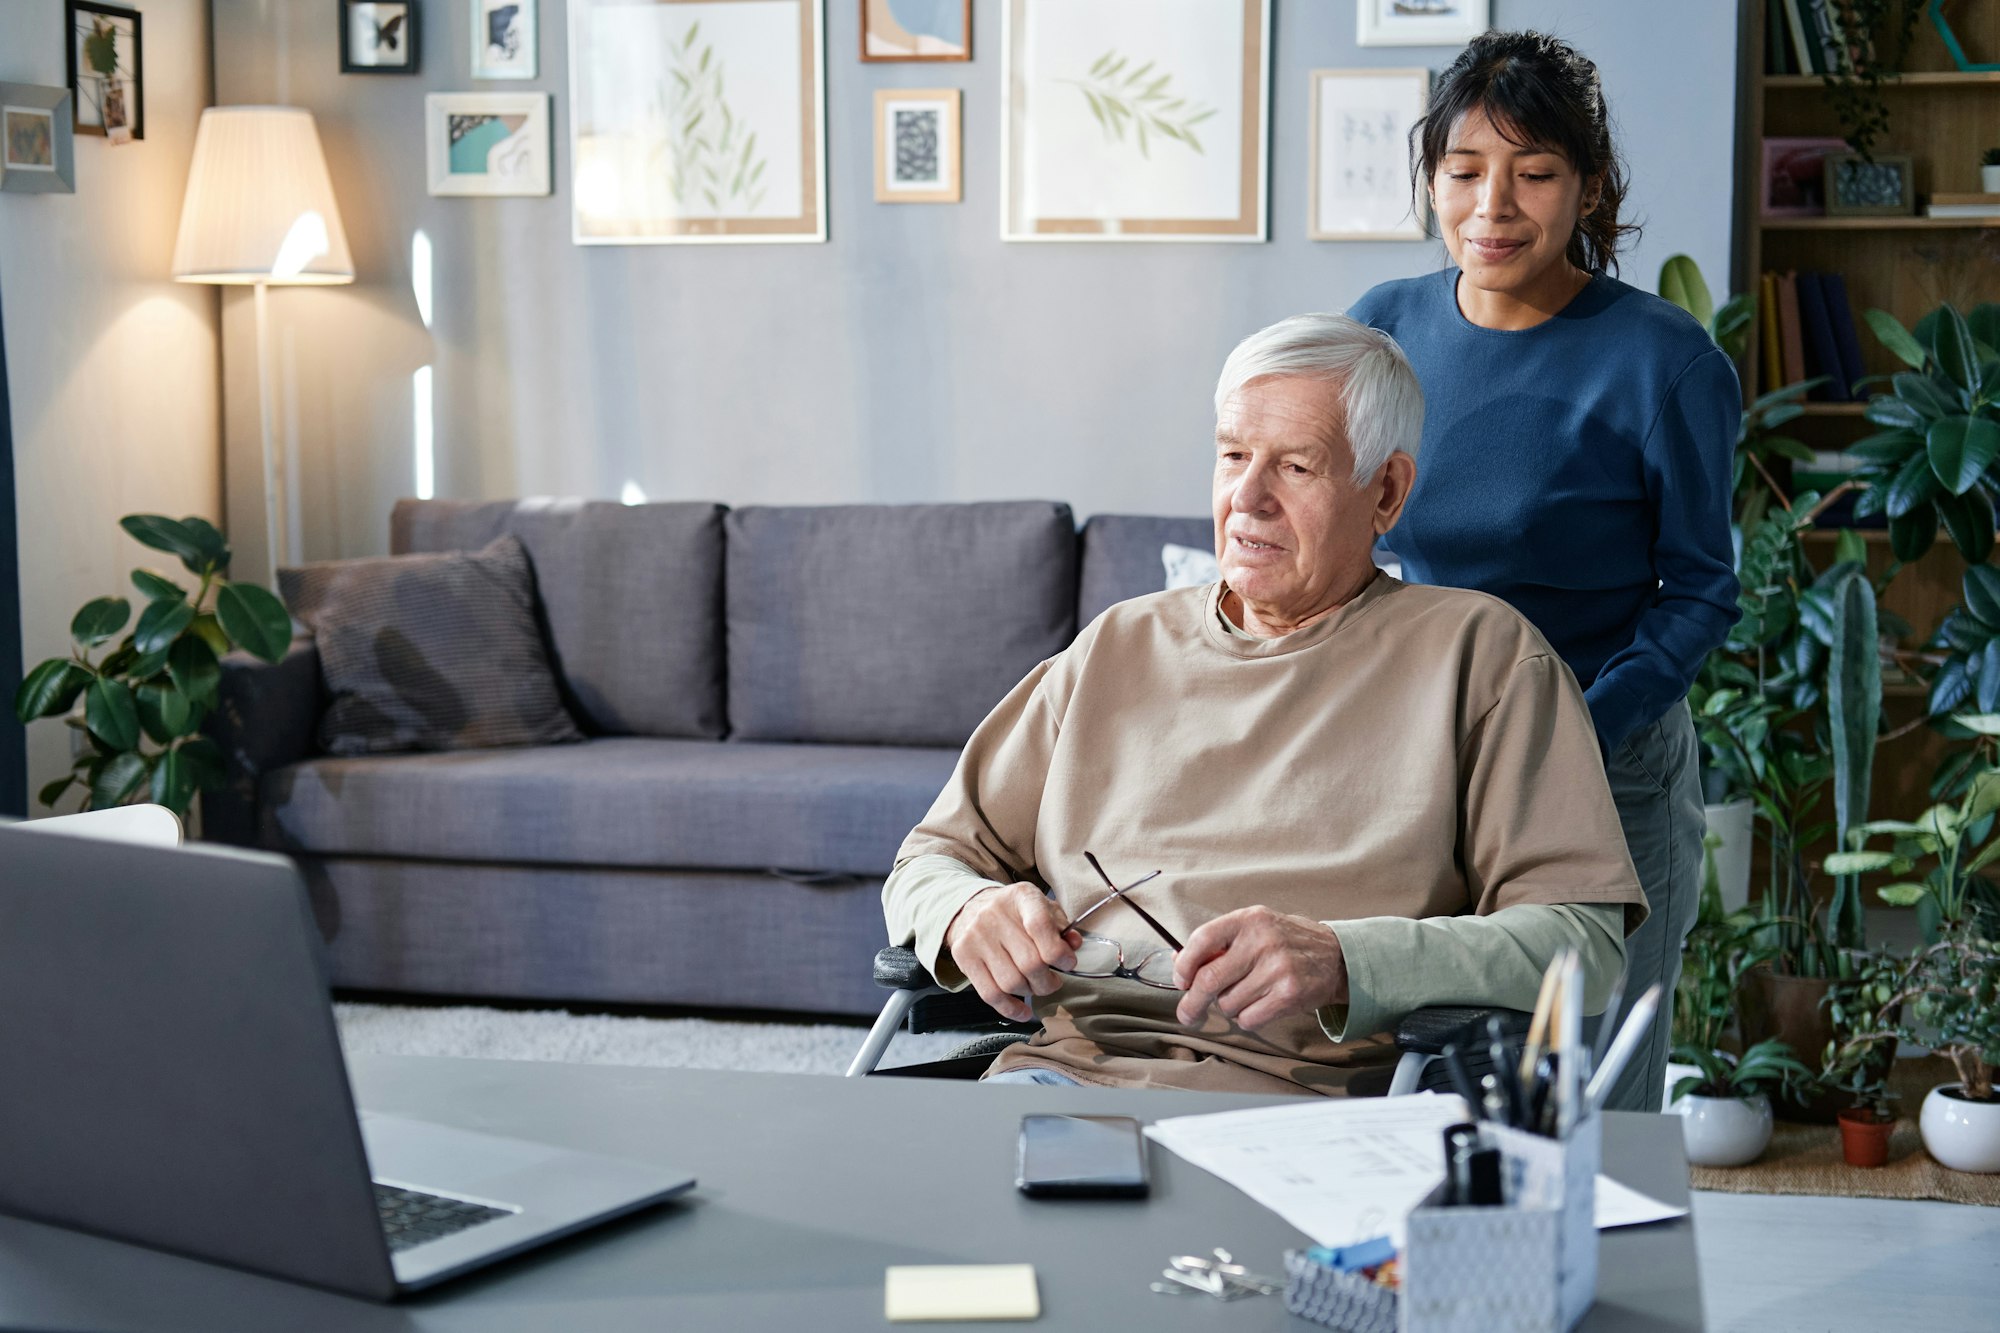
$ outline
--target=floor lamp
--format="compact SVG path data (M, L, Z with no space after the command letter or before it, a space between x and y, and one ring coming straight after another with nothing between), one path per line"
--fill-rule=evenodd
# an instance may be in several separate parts
M238 106L205 109L198 128L173 261L173 278L183 282L252 286L254 294L258 389L269 579L274 590L281 551L290 563L300 563L299 535L291 529L284 498L292 479L283 475L276 449L266 293L269 285L328 285L354 282L354 269L313 118L307 110L276 106Z

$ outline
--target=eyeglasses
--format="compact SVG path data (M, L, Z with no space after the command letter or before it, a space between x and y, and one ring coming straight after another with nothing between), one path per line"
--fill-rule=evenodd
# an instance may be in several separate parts
M1173 934L1126 894L1163 873L1157 870L1122 888L1116 885L1091 851L1083 852L1086 859L1111 892L1079 913L1062 929L1065 934L1112 900L1123 901L1172 948L1151 948L1128 963L1124 946L1110 938L1084 932L1074 967L1057 970L1067 975L1093 979L1126 978L1157 989L1179 990L1173 981L1175 954L1183 947Z

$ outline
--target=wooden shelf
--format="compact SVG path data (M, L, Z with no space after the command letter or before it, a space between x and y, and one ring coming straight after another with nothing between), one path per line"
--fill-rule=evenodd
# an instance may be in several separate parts
M2000 85L2000 72L1971 71L1928 71L1908 73L1884 80L1882 86L1886 89L1945 87L1971 87ZM1819 75L1766 75L1762 77L1762 87L1772 90L1803 89L1824 89L1824 84Z
M1808 402L1800 404L1806 417L1860 417L1865 413L1866 402Z
M1965 218L1939 218L1908 216L1815 216L1762 218L1761 225L1765 231L1859 231L1882 230L1991 229L2000 228L2000 216Z

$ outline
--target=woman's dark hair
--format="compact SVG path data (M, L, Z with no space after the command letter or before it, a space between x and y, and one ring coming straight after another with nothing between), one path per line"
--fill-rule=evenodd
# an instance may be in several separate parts
M1518 146L1560 153L1585 180L1587 193L1593 180L1600 190L1595 206L1581 218L1567 248L1568 261L1584 271L1617 272L1616 251L1622 241L1638 233L1638 226L1619 221L1627 187L1626 171L1613 143L1597 66L1564 41L1538 32L1494 32L1475 38L1435 84L1425 114L1411 132L1413 183L1421 190L1434 178L1455 127L1468 112L1483 110L1498 132Z

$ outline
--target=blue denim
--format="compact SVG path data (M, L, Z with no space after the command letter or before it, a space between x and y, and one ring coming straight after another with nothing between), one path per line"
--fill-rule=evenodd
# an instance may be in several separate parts
M986 1075L981 1081L990 1083L1033 1084L1053 1086L1082 1086L1077 1080L1052 1070L1036 1067L1026 1067Z

